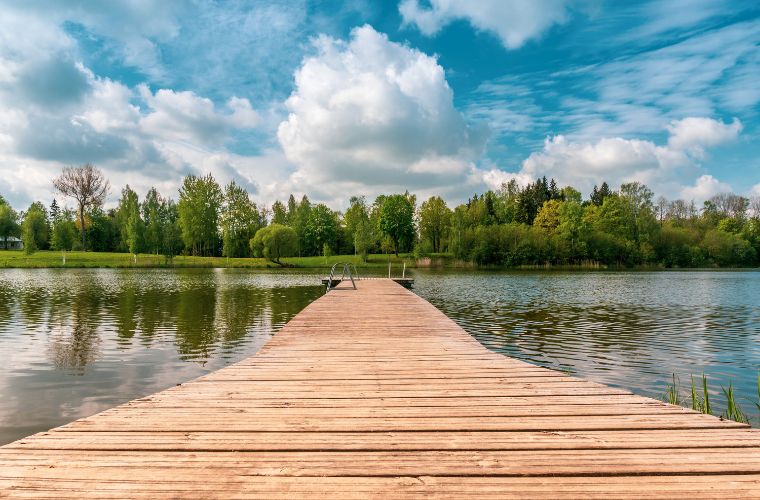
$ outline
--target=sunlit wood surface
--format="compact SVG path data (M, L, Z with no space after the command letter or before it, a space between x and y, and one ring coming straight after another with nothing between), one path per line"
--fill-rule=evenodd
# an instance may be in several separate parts
M760 497L760 433L741 425L548 370L490 352L432 305L390 280L359 281L357 291L342 284L292 319L257 355L196 380L16 442L0 448L0 496L64 498L240 498L379 498L644 497Z

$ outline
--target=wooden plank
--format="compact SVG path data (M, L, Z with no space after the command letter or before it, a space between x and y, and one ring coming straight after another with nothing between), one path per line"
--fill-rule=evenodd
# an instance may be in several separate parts
M433 306L389 280L362 280L356 292L342 286L309 305L268 342L257 355L206 376L0 448L0 495L24 498L335 498L397 497L401 498L624 497L757 496L760 491L760 433L747 427L542 368L486 350Z
M56 431L41 433L10 444L5 448L61 450L123 450L278 451L415 450L483 450L626 449L713 448L760 447L760 435L740 430L677 429L673 430L585 431L557 432L537 431L428 431L406 432L283 432L261 431L246 432L224 431L195 432L111 431Z

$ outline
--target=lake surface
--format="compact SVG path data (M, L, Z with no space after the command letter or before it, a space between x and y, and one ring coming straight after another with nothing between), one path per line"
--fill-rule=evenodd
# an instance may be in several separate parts
M0 395L0 444L74 420L197 377L252 355L285 323L324 291L317 276L286 273L278 274L222 269L156 270L75 269L65 270L20 270L0 270Z
M323 292L318 273L274 272L225 269L170 270L0 270L0 428L0 444L83 417L204 374L254 354L282 325ZM757 374L760 367L760 272L445 272L416 270L415 291L448 314L487 347L504 354L653 397L661 397L672 373L678 373L685 396L691 375L708 374L714 399L719 403L720 385L735 384L742 408L756 420Z
M753 426L758 426L758 376L760 369L760 272L751 271L561 272L479 272L457 273L431 271L419 274L414 290L438 307L490 349L536 364L659 399L663 398L666 388L676 373L684 400L690 391L692 374L699 385L702 373L707 375L713 411L724 409L722 387L735 386L740 406L751 418Z

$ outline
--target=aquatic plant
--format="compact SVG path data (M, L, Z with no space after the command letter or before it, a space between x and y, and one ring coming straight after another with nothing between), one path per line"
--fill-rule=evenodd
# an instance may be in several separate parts
M728 389L721 386L724 395L725 395L727 402L727 407L722 416L727 419L742 423L748 423L748 419L747 417L737 404L732 383L729 383Z
M691 393L692 409L700 412L704 414L711 414L711 409L706 377L703 372L702 377L702 389L703 393L702 397L697 395L697 390L693 375L691 377Z
M681 403L678 386L678 381L674 372L672 378L673 382L671 386L669 383L666 387L666 391L664 397L664 401L670 404L675 405L680 405Z

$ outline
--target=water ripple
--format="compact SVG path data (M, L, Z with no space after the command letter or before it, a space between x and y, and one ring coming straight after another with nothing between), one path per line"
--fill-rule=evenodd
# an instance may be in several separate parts
M735 385L743 409L751 414L757 397L757 378L760 367L760 272L610 272L576 273L548 272L450 272L416 271L415 291L444 311L488 348L524 360L657 398L661 397L674 372L678 375L685 393L692 374L699 377L704 372L710 381L713 398L720 407L721 386Z

